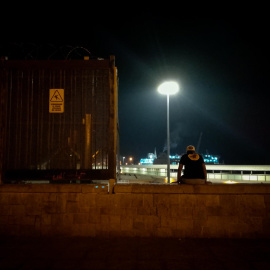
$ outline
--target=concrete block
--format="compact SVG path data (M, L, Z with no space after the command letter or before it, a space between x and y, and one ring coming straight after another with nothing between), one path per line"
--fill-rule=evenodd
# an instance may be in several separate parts
M244 206L250 208L264 208L265 206L265 204L264 195L259 195L259 194L255 196L253 195L249 195L243 194L245 195L241 195L237 196L237 198L239 206Z
M67 196L67 194L65 193L61 193L57 194L56 202L55 203L55 207L56 213L66 213Z
M143 200L144 202L143 197L144 199L143 194L132 194L131 201L132 199L132 204L131 206L136 208L143 207Z
M133 224L133 229L141 231L144 231L145 230L145 226L143 221L134 221Z
M1 216L5 216L13 214L12 213L11 209L12 207L13 206L6 204L8 205L1 205L0 203L0 223L1 221Z
M197 204L197 195L193 194L179 194L178 197L178 201L180 206L196 206Z
M120 223L120 227L121 231L131 231L133 228L133 217L129 216L121 216Z
M152 194L143 194L143 207L148 208L153 207L154 205L154 195Z
M97 196L95 196L95 205L98 207L109 207L110 203L110 197L112 197L107 194L100 194Z
M78 198L78 203L80 207L92 207L96 205L96 198L97 194L89 193L79 193Z
M180 206L172 206L169 208L168 209L168 214L170 217L181 218L192 218L193 216L193 210L194 208L187 205L187 206L182 205Z
M157 214L157 210L156 207L138 207L137 210L137 214L140 215L147 215L152 216L150 215L155 215Z
M162 228L167 227L165 228L176 229L177 227L177 223L178 219L177 218L161 216L160 219L160 227Z
M131 208L132 206L132 202L133 202L131 198L133 198L131 197L135 195L131 194L114 194L113 198L114 197L117 196L118 198L120 207L122 207Z
M110 231L111 230L120 230L121 218L122 217L118 216L112 215L113 216L109 216Z
M96 225L94 224L73 224L73 225L70 230L68 230L69 237L70 236L74 236L91 237L96 237Z
M101 223L101 217L100 208L92 207L90 209L89 207L88 219L88 223L96 224Z
M38 204L28 204L24 206L25 210L25 214L26 213L29 215L37 215L35 216L41 215L42 211L42 204L40 203Z
M46 202L46 201L49 202L55 202L57 199L57 193L47 193L46 191L45 196L43 196L43 201Z
M66 208L66 213L75 213L80 212L82 208L79 206L78 202L73 202L67 201Z
M206 215L209 216L217 216L221 215L221 211L222 207L220 206L207 206L206 209Z
M160 218L156 216L144 216L143 218L146 230L152 232L150 231L156 230L156 228L160 227Z
M202 206L198 205L197 207L193 207L192 210L192 216L194 220L203 220L203 221L207 219L208 215L207 210L205 206Z
M114 187L114 192L115 194L124 193L131 193L132 189L132 185L128 184L116 184Z
M133 217L138 214L137 212L137 208L135 207L129 207L121 206L123 207L119 208L120 215L122 216Z
M212 206L220 206L220 195L213 194L213 195L206 194L200 195L202 194L198 194L196 195L197 205Z
M70 202L78 202L79 198L79 194L82 194L80 193L67 193L67 201Z
M42 200L44 196L41 195L43 194L35 193L22 193L20 194L21 198L21 203L25 205L37 205L42 203Z
M52 215L50 214L42 213L41 216L41 225L51 225L52 223Z
M155 232L155 236L158 237L170 238L173 237L173 230L169 228L161 227L162 228L157 228Z
M23 205L11 205L11 215L14 216L19 216L21 217L26 215L26 213L25 206Z
M73 216L73 224L85 224L89 223L89 214L87 213L74 213Z
M67 224L71 224L75 223L73 221L73 214L52 214L51 217L51 226L55 228L60 228L66 226Z
M8 216L8 223L11 224L20 225L18 224L25 225L30 225L34 226L35 222L35 216L26 216L28 215L21 216L11 215L13 216Z
M153 201L154 206L164 205L168 205L168 206L172 204L178 205L177 204L179 200L179 198L178 194L174 194L174 196L166 194L154 194Z

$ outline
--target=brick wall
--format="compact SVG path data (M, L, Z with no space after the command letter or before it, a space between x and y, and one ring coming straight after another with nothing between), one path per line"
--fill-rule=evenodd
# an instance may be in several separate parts
M76 184L64 185L28 184L22 185L0 185L0 235L59 236L76 236L109 237L122 236L196 238L270 238L270 185L254 184L224 185L180 185L120 184L115 185L113 194L109 193L107 185Z

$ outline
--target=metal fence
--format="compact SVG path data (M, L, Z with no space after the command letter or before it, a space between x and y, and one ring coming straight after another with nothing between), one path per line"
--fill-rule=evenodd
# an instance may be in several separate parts
M49 60L37 61L33 60L17 61L2 61L0 68L1 112L0 118L1 122L1 171L2 181L33 179L48 179L54 181L69 179L86 180L116 178L117 126L117 70L114 57L112 55L109 59L71 60Z

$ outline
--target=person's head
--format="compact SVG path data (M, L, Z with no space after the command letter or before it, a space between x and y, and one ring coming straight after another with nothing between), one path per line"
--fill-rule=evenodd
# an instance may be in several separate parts
M195 147L192 145L187 146L187 147L186 151L187 149L187 154L191 154L195 153Z

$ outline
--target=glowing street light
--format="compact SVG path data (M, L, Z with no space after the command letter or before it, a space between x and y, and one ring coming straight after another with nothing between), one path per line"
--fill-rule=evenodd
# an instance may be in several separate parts
M179 87L177 83L172 81L167 81L163 83L157 88L158 92L162 94L167 95L167 182L170 183L170 138L169 119L169 96L172 95L176 94L179 90Z

